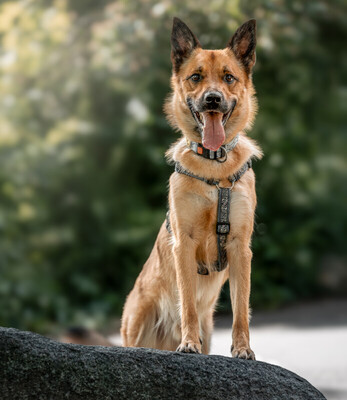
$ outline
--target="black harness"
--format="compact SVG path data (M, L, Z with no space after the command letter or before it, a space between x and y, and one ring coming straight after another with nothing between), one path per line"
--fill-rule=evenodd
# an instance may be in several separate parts
M213 271L223 271L227 266L227 255L226 248L227 236L230 231L230 223L229 219L230 209L231 192L235 184L252 166L252 162L250 158L236 173L228 177L231 186L226 188L219 186L219 180L209 179L196 175L189 171L183 168L181 164L177 162L175 164L175 172L197 179L209 185L215 185L218 190L218 208L216 230L217 238L218 258L213 266ZM198 273L202 275L209 275L209 269L202 263L198 263ZM170 215L168 210L166 218L166 227L169 233L172 233L170 222Z

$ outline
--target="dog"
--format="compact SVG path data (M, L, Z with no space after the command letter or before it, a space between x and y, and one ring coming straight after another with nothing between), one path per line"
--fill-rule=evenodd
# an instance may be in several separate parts
M231 353L233 357L255 360L255 356L250 347L249 328L249 302L252 253L250 247L256 205L255 176L251 166L251 159L262 157L262 151L255 142L246 136L245 130L251 128L258 107L252 82L252 69L255 63L256 31L256 20L250 20L238 28L225 48L221 50L203 50L199 41L186 24L174 17L171 39L172 76L171 81L172 92L165 104L164 108L169 124L183 135L166 153L169 162L175 163L175 171L169 179L169 213L160 230L152 251L126 300L123 312L121 331L123 346L152 348L190 353L209 353L215 307L223 284L229 279L233 316Z

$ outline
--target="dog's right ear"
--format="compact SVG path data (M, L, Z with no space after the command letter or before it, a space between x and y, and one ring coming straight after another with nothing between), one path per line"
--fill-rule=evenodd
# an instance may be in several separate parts
M186 24L176 17L174 17L173 21L173 25L171 39L171 57L173 68L176 73L179 71L180 67L185 60L189 57L195 48L201 47L200 43L196 37L191 31Z

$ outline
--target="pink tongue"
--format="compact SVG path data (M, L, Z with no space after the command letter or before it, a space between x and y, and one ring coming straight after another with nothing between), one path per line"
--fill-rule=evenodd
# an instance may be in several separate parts
M203 142L203 146L210 150L217 151L224 142L225 138L225 133L224 128L222 124L223 113L215 112L203 112L204 119Z

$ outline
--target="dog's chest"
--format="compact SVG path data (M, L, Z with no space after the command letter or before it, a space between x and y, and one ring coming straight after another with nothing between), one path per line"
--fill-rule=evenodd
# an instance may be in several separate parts
M213 265L218 257L217 233L218 211L221 206L218 201L219 195L218 189L213 187L205 192L196 206L201 208L201 217L197 223L194 236L198 242L197 259L207 265ZM249 199L241 192L230 189L230 197L228 201L227 223L230 223L230 230L226 237L226 242L229 242L241 233L251 214L251 208L249 204Z
M201 208L201 217L197 224L197 228L194 235L197 239L198 243L197 260L207 266L215 264L218 257L217 234L218 209L220 205L218 201L219 193L217 187L212 187L206 191L201 199L200 210ZM230 221L230 212L226 214L226 218Z

